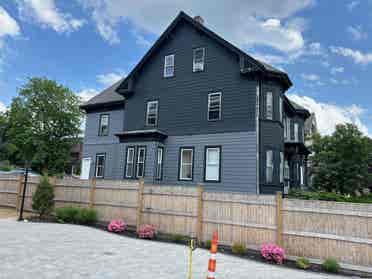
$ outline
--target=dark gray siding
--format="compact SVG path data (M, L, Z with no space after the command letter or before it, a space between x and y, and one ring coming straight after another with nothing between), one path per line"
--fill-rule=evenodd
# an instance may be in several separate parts
M159 100L159 115L158 128L172 135L201 134L240 131L255 131L255 95L257 82L240 74L238 58L214 41L198 32L186 24L181 24L144 67L135 80L134 89L134 95L127 100L126 111L125 130L132 130L146 129L145 120L146 101ZM207 121L207 103L208 93L222 91L222 120L211 122ZM193 49L197 47L205 47L205 72L192 73L192 61ZM170 78L163 78L164 55L175 54L175 76Z
M124 107L123 109L109 110L105 110L94 112L87 113L86 118L84 141L84 147L88 144L99 144L118 143L119 141L115 134L123 131L124 115ZM109 132L108 136L98 136L99 126L99 120L101 114L109 114Z
M284 143L283 126L279 118L279 105L280 97L283 93L282 87L277 83L267 81L263 81L261 85L260 100L260 129L259 133L260 143L260 193L273 193L276 191L282 191L283 187L280 183L280 151L284 152ZM273 150L273 161L274 165L273 178L273 183L269 184L266 183L266 150ZM266 120L266 92L273 92L273 120Z

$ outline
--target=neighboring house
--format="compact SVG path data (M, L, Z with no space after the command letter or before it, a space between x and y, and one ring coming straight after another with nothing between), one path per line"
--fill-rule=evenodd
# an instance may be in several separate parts
M307 118L304 125L305 133L305 144L308 148L309 147L313 144L313 140L312 139L313 135L318 133L318 129L315 113L311 113L309 117L310 118Z
M303 125L310 112L302 108L297 108L283 95L292 84L287 74L253 58L220 37L205 27L200 17L194 19L181 12L126 78L123 79L82 105L87 114L86 127L83 150L82 178L135 179L142 177L152 183L172 185L203 184L206 190L233 191L252 193L271 193L283 191L285 182L292 187L306 184L306 157L308 152L304 144Z

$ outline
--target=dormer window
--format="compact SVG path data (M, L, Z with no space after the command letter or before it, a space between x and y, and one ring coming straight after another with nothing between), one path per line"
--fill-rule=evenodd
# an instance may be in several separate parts
M173 77L174 75L174 54L170 55L165 56L164 63L164 77Z
M193 50L193 72L205 71L204 70L204 64L205 52L205 48L198 48Z
M157 125L158 113L158 101L150 101L148 102L147 103L146 120L146 125L151 126L155 126Z

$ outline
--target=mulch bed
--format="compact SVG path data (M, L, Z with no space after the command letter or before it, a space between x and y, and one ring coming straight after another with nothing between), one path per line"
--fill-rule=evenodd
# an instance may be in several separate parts
M246 253L243 255L238 255L233 253L230 246L218 245L218 252L241 258L252 260L257 262L276 265L275 263L270 263L263 259L259 251L251 249L247 249ZM161 233L157 233L156 237L150 241L157 241L167 243L171 243L180 245L189 246L190 238L186 236L176 235ZM352 270L341 268L338 274L336 275L354 276L362 278L372 278L372 273L365 272ZM128 237L133 238L138 238L135 226L127 226L126 231L119 233L115 233L116 235ZM38 217L34 216L27 219L32 222L52 223L56 223L56 219L52 216L47 218L41 219ZM328 274L325 272L320 264L311 263L310 267L303 271L310 272L323 273ZM107 229L108 223L99 222L93 225L88 226L94 228L111 233ZM296 261L288 259L286 259L281 266L290 268L295 269L299 269L296 264ZM208 250L209 249L204 246L199 246L196 248Z

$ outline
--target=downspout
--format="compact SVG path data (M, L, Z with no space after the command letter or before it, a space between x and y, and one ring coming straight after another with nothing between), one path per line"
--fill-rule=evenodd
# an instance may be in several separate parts
M261 78L259 78L257 87L256 88L256 193L260 195L260 143L259 145L260 139L260 125L259 121L260 117L259 118L260 112L260 98L261 82Z

